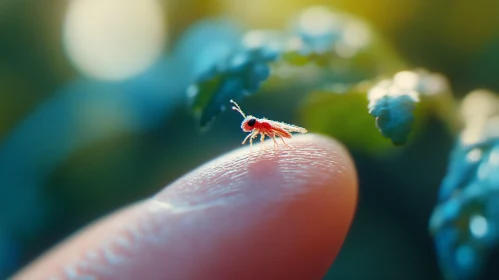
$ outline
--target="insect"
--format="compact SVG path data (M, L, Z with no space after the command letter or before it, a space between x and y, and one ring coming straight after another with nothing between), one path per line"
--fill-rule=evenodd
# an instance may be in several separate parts
M266 135L274 141L274 149L277 149L278 145L276 137L280 137L285 146L291 147L284 141L284 138L292 138L292 132L297 132L303 134L308 132L307 130L301 127L296 126L288 124L282 122L278 122L270 120L263 118L260 119L250 115L246 116L237 103L232 100L229 101L235 105L231 108L236 111L237 111L242 115L244 119L242 122L241 127L244 132L249 132L249 133L241 144L245 144L249 138L249 140L251 147L253 139L261 135L260 142L261 140L261 149L265 146L264 141Z

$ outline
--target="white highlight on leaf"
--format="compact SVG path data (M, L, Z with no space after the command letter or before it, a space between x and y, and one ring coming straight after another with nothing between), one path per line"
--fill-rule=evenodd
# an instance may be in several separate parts
M461 134L461 140L463 144L468 145L479 143L491 138L499 137L499 99L492 93L486 90L475 90L467 95L463 100L461 104L461 115L465 124L465 128Z
M495 165L499 165L499 147L495 147L490 153L490 157L489 159L491 164Z
M450 88L449 83L446 78L442 75L438 73L432 73L424 69L417 69L412 71L402 71L395 74L393 78L394 83L399 87L406 90L411 90L416 91L421 94L429 96L436 95L442 93L449 92Z
M482 157L483 152L478 148L474 148L476 149L472 149L469 153L468 151L467 158L467 160L473 163L475 163L479 161Z
M410 90L414 90L417 88L419 81L419 77L415 72L409 71L404 71L396 73L393 79L394 83L399 87L403 89Z
M320 51L334 50L336 54L344 58L350 58L357 54L359 50L363 48L369 44L371 40L371 32L365 23L360 20L345 14L333 11L326 7L320 6L316 6L305 10L299 16L297 22L297 26L301 33L309 37L318 37L320 42L322 36L325 40L324 43L330 40L331 45L322 45Z
M449 92L450 92L450 88L449 81L442 75L438 73L430 73L432 74L424 75L421 77L421 81L419 87L421 92L427 95L435 95L440 93Z
M382 97L389 96L394 97L406 95L410 97L414 102L419 102L419 96L417 92L413 90L401 88L391 80L386 79L380 82L373 87L368 91L368 98L370 102L369 107L374 106L374 104L378 102Z
M338 19L333 16L335 15L331 13L328 8L317 6L308 9L303 12L300 16L298 21L300 29L306 33L312 35L318 36L326 34L334 30L339 28L339 24Z
M283 47L284 37L282 33L274 31L251 30L246 33L242 38L242 42L244 46L250 49L263 47L275 49L279 49Z

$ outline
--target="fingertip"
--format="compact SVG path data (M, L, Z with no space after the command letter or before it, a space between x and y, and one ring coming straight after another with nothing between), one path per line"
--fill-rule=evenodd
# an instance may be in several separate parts
M295 137L290 142L292 149L284 148L280 151L268 150L260 153L258 148L244 147L214 160L193 171L175 182L150 199L112 216L80 234L49 255L23 275L40 275L37 271L49 276L66 276L70 273L81 276L90 276L102 279L261 279L319 279L324 276L340 249L352 221L356 205L357 193L357 181L354 165L347 151L338 142L323 136L309 134Z
M198 253L208 258L198 260L205 265L203 270L198 266L195 272L191 271L188 278L204 275L213 275L215 279L228 278L240 278L242 274L249 279L318 279L324 276L340 249L352 221L357 201L357 179L353 162L343 145L330 138L312 134L294 137L290 142L292 149L258 151L260 147L245 147L210 162L182 178L156 196L156 200L183 211L191 209L203 209L185 216L194 226L185 228L188 241L200 238L210 245L204 253ZM194 227L197 234L189 234ZM189 219L196 217L195 223ZM209 252L219 252L209 256ZM186 259L193 257L187 254Z

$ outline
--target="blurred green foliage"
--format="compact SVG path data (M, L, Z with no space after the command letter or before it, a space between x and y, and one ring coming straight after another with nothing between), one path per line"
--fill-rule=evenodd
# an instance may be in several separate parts
M260 88L260 84L271 75L280 77L284 83L292 84L306 91L307 86L314 91L322 86L336 82L358 81L378 76L388 71L387 65L393 69L404 65L387 48L382 39L374 34L366 25L357 19L337 12L333 12L324 7L312 7L304 11L289 23L294 27L290 32L266 31L249 31L241 40L242 49L237 43L227 44L236 46L232 54L222 57L220 61L212 61L210 67L196 77L196 83L189 87L188 94L193 100L193 110L198 116L203 127L226 108L227 100L236 99L255 92ZM414 75L410 81L403 80L386 89L378 86L369 91L369 113L376 118L376 124L384 136L390 138L396 145L405 143L412 126L415 103L419 101L415 87L419 86L418 82L412 80L421 78ZM370 138L366 135L350 133L350 137L346 139L347 134L343 134L341 139L348 143L360 138ZM400 96L399 92L408 93L404 96ZM415 85L405 85L409 82ZM291 76L297 78L292 81ZM374 95L370 91L376 91ZM403 98L405 102L400 102Z
M187 90L187 94L193 98L193 109L195 113L199 115L201 126L205 126L217 115L227 106L227 101L233 99L239 100L242 96L255 92L259 87L261 83L269 77L270 73L268 62L276 59L277 53L271 50L257 48L257 49L244 50L240 53L237 52L226 59L226 61L216 62L208 71L208 76L203 76L200 81L195 85L190 86Z
M317 4L344 11L363 19L373 33L370 47L346 58L321 51L321 44L314 46L314 51L296 50L284 54L283 60L270 63L271 75L261 91L243 101L245 110L260 116L304 126L310 130L335 136L346 143L354 157L358 170L360 186L359 206L353 227L339 256L327 277L333 279L441 279L432 239L427 232L427 222L437 202L436 195L447 165L453 138L459 131L460 120L455 114L455 97L462 97L471 89L483 87L498 91L499 37L498 2L489 0L467 1L434 0L380 1L342 0L335 1L283 0L162 1L167 39L162 55L149 70L124 82L98 82L81 76L64 51L62 31L68 3L62 0L34 1L5 0L0 2L0 198L0 278L19 268L48 248L91 221L130 202L146 197L203 162L237 147L244 135L239 129L240 117L217 118L216 124L202 134L186 108L185 88L214 61L222 61L234 46L224 49L218 42L233 42L242 36L235 22L247 29L285 30L284 37L302 36L289 21L305 8ZM448 77L454 90L430 97L420 94L412 140L404 148L396 148L375 129L373 117L368 115L366 92L345 94L341 86L387 77L414 67L425 67ZM485 269L484 279L494 279L495 257ZM224 22L216 20L216 33L208 19L219 16L230 18ZM489 156L476 164L489 166ZM460 168L453 168L447 176L460 173ZM189 38L195 27L202 29ZM463 223L460 228L464 232L469 228ZM464 159L455 152L457 161Z
M365 89L361 92L356 91L348 86L341 88L338 84L337 88L330 89L329 91L319 91L311 93L304 104L301 115L305 126L312 132L317 132L331 135L347 145L351 149L368 153L374 155L382 155L387 153L387 151L393 148L393 144L387 139L383 137L374 125L373 117L368 114L367 107L368 101L365 94Z
M441 266L448 279L472 279L480 275L488 263L492 263L490 255L499 242L499 195L498 191L499 181L499 148L498 144L499 130L499 98L490 92L482 90L476 90L467 95L461 106L461 113L465 124L453 151L448 172L443 182L439 195L439 202L432 215L430 222L430 229L435 238Z

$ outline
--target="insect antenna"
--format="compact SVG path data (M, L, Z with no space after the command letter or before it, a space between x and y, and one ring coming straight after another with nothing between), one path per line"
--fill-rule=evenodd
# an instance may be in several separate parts
M244 118L246 118L246 116L243 111L242 111L240 107L236 102L231 99L230 102L234 104L236 106L234 107L233 105L232 109L239 112L243 117Z

